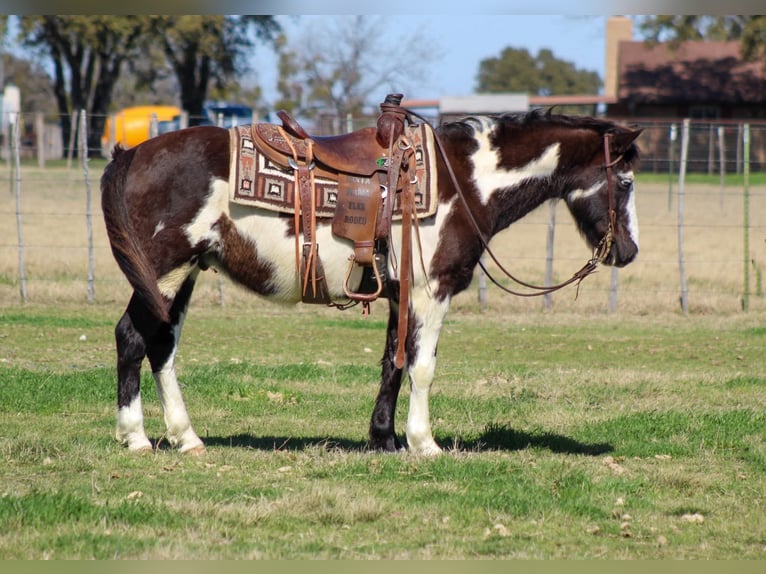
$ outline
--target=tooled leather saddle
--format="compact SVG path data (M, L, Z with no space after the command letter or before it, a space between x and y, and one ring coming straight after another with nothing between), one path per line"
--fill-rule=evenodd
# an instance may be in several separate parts
M296 234L296 268L300 273L302 302L344 306L331 301L316 240L316 220L332 218L332 234L352 241L354 246L344 284L344 293L352 303L362 302L367 312L370 302L379 297L388 281L389 238L392 219L402 219L402 245L399 257L400 351L397 355L403 363L403 346L406 333L408 295L412 261L412 226L417 227L417 218L432 215L436 212L436 177L431 126L426 123L415 123L406 109L400 106L401 94L389 94L382 104L376 127L365 128L343 135L326 137L312 136L286 111L277 112L283 125L263 123L231 128L232 161L230 195L232 201L292 214L294 218ZM352 290L348 281L356 265L363 268L363 280L358 288Z

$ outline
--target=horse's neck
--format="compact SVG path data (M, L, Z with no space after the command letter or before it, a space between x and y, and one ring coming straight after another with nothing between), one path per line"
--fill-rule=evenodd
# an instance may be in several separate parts
M549 178L542 180L532 180L510 189L495 192L490 201L498 207L494 210L497 214L493 233L499 232L530 213L539 207L547 201L559 198L558 189Z
M492 235L502 230L540 206L547 201L561 196L561 182L552 177L558 167L559 147L555 141L543 146L533 159L524 165L506 169L497 167L497 157L480 142L479 149L473 148L477 140L463 135L449 142L447 146L449 160L456 166L458 180L463 180L462 186L458 193L478 196L469 200L477 212L475 216L483 221ZM467 155L465 149L472 149Z

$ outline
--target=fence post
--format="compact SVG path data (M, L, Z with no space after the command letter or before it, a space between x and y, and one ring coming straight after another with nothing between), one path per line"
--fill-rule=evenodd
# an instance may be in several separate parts
M87 299L89 303L93 303L94 299L94 257L93 234L91 206L91 185L89 171L87 116L86 110L82 109L80 113L79 144L80 154L83 167L86 190L86 219L88 250L88 278Z
M683 205L684 185L686 172L688 152L689 134L690 121L688 118L683 120L681 147L681 153L679 175L679 183L677 207L678 248L679 260L679 268L681 291L680 299L681 309L684 314L688 314L688 292L685 271L685 265L683 247Z
M736 157L736 173L739 174L742 172L742 151L743 129L743 125L740 123L738 126L737 142Z
M79 111L75 111L72 118L70 120L70 135L68 148L67 161L67 168L70 169L72 163L74 148L74 143L76 134L79 124L78 117L79 119Z
M724 126L719 126L717 129L719 153L720 183L719 202L721 210L723 209L724 199L725 175L725 130Z
M744 286L742 304L743 311L748 311L749 307L749 267L750 263L749 250L749 185L750 163L750 128L749 124L744 124L743 129L743 157L744 213Z
M158 117L156 113L152 113L150 117L149 128L149 137L152 138L157 136L159 132Z
M36 148L38 161L38 165L41 169L45 167L45 140L44 115L40 112L35 113L35 118L34 122L35 128Z
M17 233L18 241L18 255L20 282L20 294L22 303L27 303L27 292L23 237L22 228L21 193L20 140L20 127L21 119L20 114L16 113L13 125L13 135L11 145L13 156L13 162L12 164L15 168L15 184L16 206Z
M556 213L557 205L556 201L552 200L549 203L549 217L547 229L546 257L545 280L545 286L549 286L553 285L553 267L554 247L555 233ZM553 305L551 292L543 295L543 309L551 309Z
M483 253L480 259L481 265L479 271L479 278L478 301L481 309L486 308L487 298L487 279L483 269L486 259Z
M674 169L674 162L675 148L677 137L677 127L674 122L670 127L669 161L668 176L668 211L670 212L672 208L672 201Z
M610 288L610 292L608 304L608 309L609 313L614 313L617 309L618 281L618 268L613 266L611 267Z

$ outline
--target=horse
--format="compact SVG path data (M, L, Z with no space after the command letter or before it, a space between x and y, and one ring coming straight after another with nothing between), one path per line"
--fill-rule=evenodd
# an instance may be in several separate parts
M368 447L380 451L409 451L430 456L442 452L431 431L428 397L435 374L437 342L452 298L468 287L491 237L549 200L564 200L580 234L595 255L592 263L623 267L637 257L639 238L634 189L634 172L640 155L636 139L642 131L606 119L533 110L528 112L466 117L433 128L439 150L436 159L438 206L435 214L415 222L417 241L413 241L412 268L403 365L394 359L399 342L399 280L389 281L382 295L388 302L388 322L381 364L381 379L368 430ZM169 444L180 452L202 453L206 446L193 429L173 366L195 281L201 271L214 267L257 295L276 302L292 304L301 301L300 282L295 260L295 245L299 222L286 215L231 202L228 188L231 165L230 131L214 126L198 126L165 133L126 150L116 146L101 178L102 211L113 256L134 290L115 328L117 363L117 392L116 439L131 451L153 449L144 429L140 389L140 369L147 358L158 390ZM327 287L333 300L342 300L352 242L335 236L327 219L318 219L315 234L322 249ZM396 434L394 414L405 371L411 388L406 424L406 446ZM403 224L391 223L391 244L402 241ZM355 273L352 283L362 280Z

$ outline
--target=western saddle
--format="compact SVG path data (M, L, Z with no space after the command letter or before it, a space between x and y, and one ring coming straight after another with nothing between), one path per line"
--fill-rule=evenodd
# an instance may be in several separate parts
M353 241L354 249L343 286L345 294L354 304L361 301L367 314L370 303L380 296L388 282L388 244L393 208L397 193L402 213L402 243L399 265L399 290L386 293L390 298L398 295L399 311L397 366L401 368L404 362L404 344L407 328L409 288L412 270L412 225L418 226L414 203L415 157L406 129L412 122L408 111L400 106L402 94L389 94L380 106L381 112L376 126L337 136L319 137L308 134L291 115L282 109L277 113L283 125L260 123L252 125L253 145L276 165L288 165L294 170L296 190L294 215L296 234L296 267L300 272L303 302L343 306L331 302L316 241L316 198L314 177L330 177L338 180L338 195L332 223L332 234ZM363 268L362 281L358 290L352 290L348 282L356 265ZM300 228L303 233L302 247L298 236Z

